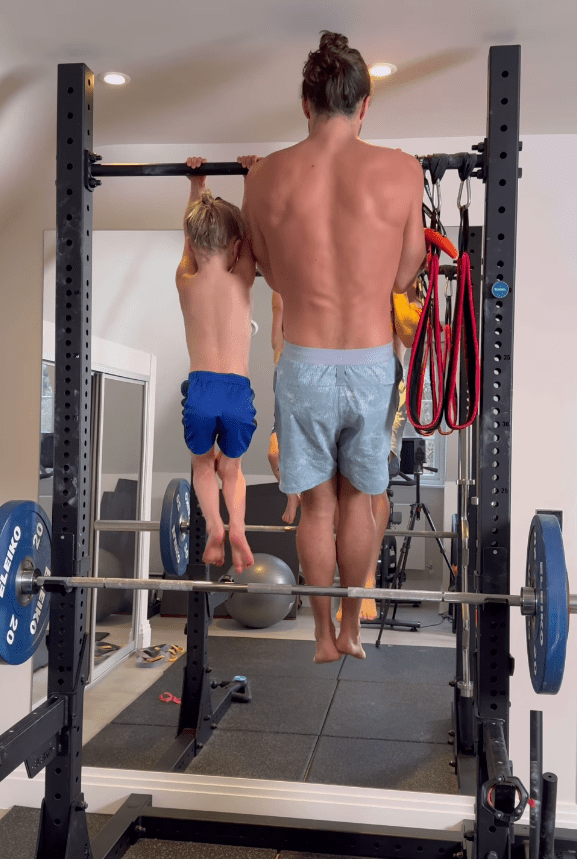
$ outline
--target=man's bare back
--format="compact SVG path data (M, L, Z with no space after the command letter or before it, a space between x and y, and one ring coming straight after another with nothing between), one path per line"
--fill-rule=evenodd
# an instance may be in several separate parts
M317 134L292 147L272 154L252 168L247 178L244 213L249 223L254 254L269 285L282 295L284 306L283 326L286 340L299 346L336 349L357 349L385 345L391 341L390 295L394 285L399 292L408 289L425 249L421 215L423 182L422 169L417 160L403 152L370 145L351 135L347 127L343 135L335 134L332 122L329 135Z

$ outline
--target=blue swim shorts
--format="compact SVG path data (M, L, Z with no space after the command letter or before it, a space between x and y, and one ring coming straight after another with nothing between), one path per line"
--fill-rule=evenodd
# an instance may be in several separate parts
M184 437L189 450L196 455L207 453L217 440L221 451L229 458L237 458L243 455L248 448L257 425L255 419L256 411L253 405L254 395L248 378L235 374L224 374L205 371L190 372L189 379L182 384Z
M377 495L385 491L389 482L388 464L392 427L398 403L398 385L402 375L402 369L391 344L370 349L336 350L301 347L286 342L277 369L275 408L275 421L279 444L280 489L286 494L303 492L331 479L337 471L347 478L355 488L366 494Z

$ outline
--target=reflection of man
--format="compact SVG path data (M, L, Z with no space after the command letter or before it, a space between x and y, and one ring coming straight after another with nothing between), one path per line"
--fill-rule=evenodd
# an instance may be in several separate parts
M276 413L280 452L281 491L301 494L301 516L296 539L301 566L308 585L331 587L337 559L341 584L346 587L364 587L385 529L388 509L375 522L370 497L383 494L388 484L388 458L398 379L391 340L390 291L405 292L413 282L425 256L421 211L424 178L418 161L404 153L369 145L358 137L370 100L371 84L366 63L341 34L323 33L318 51L310 54L304 69L303 108L309 127L308 139L257 162L247 176L243 209L249 226L254 255L269 285L282 296L285 347L277 368ZM359 620L360 600L345 599L338 639L332 622L329 596L310 599L315 617L316 662L336 661L343 652L363 659ZM340 513L335 546L333 524L337 499Z
M284 338L282 320L282 313L283 305L281 296L273 290L272 297L272 319L271 342L273 350L274 361L273 390L276 390L276 368L284 347ZM280 484L278 437L275 424L273 425L269 442L268 459L274 475ZM299 494L291 493L287 497L287 506L281 518L288 524L293 524L300 502Z

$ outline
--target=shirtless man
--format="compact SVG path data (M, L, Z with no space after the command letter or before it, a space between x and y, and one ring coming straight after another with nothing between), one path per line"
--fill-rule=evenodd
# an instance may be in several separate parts
M237 207L219 198L215 199L205 187L205 177L189 174L190 194L184 218L184 250L176 275L190 361L190 376L181 389L185 397L183 415L186 442L192 456L194 488L206 523L208 538L203 557L205 564L223 565L225 531L219 508L219 487L216 474L221 478L223 494L229 514L229 534L233 563L237 572L253 564L254 559L245 536L246 483L241 470L241 457L248 448L256 427L253 394L248 377L248 363L251 332L251 289L255 276L255 266L241 213ZM197 169L207 159L189 158L186 163L190 167ZM219 442L220 454L215 456L215 441Z
M303 73L302 104L310 133L304 141L260 160L247 174L243 210L250 232L253 253L269 286L282 296L285 346L278 365L275 414L279 436L281 491L301 494L301 515L296 541L303 572L308 585L331 587L337 559L342 586L364 587L388 519L386 495L391 428L396 408L397 375L391 340L391 291L405 292L413 283L426 254L422 221L423 175L419 162L401 151L372 146L358 138L370 100L372 83L365 63L358 51L350 49L346 37L324 32L318 50L310 54ZM360 599L345 599L339 635L335 633L329 597L311 598L315 622L316 662L337 661L343 652L364 659L359 623ZM371 508L371 496L382 496L377 523ZM338 501L339 519L336 544L333 533L334 512Z

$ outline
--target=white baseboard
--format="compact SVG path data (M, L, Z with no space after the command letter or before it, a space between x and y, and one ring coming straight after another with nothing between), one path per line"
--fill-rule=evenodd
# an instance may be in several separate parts
M153 807L265 816L286 819L306 820L329 824L334 822L373 826L391 826L404 828L460 832L462 821L474 819L474 797L300 783L165 773L83 768L83 793L90 813L114 814L131 793L152 795ZM23 765L0 784L0 808L9 808L15 805L39 808L44 794L44 773L29 781ZM557 807L557 828L577 830L577 804L560 802ZM528 823L527 811L520 823Z

